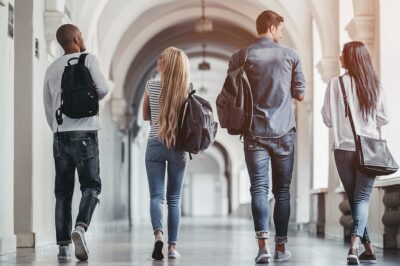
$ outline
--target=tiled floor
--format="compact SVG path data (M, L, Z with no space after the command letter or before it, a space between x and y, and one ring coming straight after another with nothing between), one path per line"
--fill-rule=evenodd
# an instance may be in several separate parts
M91 252L89 262L79 262L74 258L69 262L62 265L135 265L144 266L148 265L157 266L171 265L182 266L197 266L254 265L253 260L257 250L252 228L251 221L225 218L221 219L189 219L185 218L182 223L178 246L177 246L183 258L177 260L153 261L150 256L152 249L152 235L151 228L147 226L136 227L130 232L99 233L93 232L88 236L87 241ZM308 236L307 233L290 233L289 248L294 256L290 262L270 263L270 265L316 265L320 266L331 265L346 265L347 246L339 241L326 240ZM53 245L31 249L18 249L17 253L0 257L0 265L59 265L56 258L57 247ZM377 249L378 265L400 265L400 252L392 251L383 253L383 250Z

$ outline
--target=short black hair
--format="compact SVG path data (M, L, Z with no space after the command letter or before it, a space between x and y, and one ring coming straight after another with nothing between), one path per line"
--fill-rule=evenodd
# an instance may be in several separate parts
M79 28L76 26L72 24L65 24L61 26L60 26L57 31L56 33L56 37L59 44L63 47L67 46L68 45L72 42L75 36L77 31L79 31Z
M267 32L269 28L270 29L272 25L273 26L278 27L281 22L283 23L284 22L284 18L275 12L271 10L266 10L261 13L257 18L256 22L256 26L258 34L268 33Z

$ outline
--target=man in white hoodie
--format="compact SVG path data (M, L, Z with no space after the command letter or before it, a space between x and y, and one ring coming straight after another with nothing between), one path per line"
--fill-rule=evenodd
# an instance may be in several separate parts
M71 118L62 113L56 114L61 105L61 86L64 69L68 64L77 63L80 56L86 50L80 29L73 24L64 24L57 31L57 40L66 53L54 61L47 69L44 82L44 104L47 121L54 134L53 151L55 163L55 193L56 201L55 214L56 236L59 247L58 259L62 261L70 259L69 245L72 239L75 245L75 254L78 260L88 260L88 252L84 235L87 230L96 205L99 201L98 196L101 191L101 183L99 165L99 153L97 132L100 128L98 115L76 119ZM109 90L106 80L100 70L99 64L94 55L84 54L79 61L89 70L99 100L105 97ZM71 207L75 178L75 169L78 173L82 195L75 227L71 235L72 227Z

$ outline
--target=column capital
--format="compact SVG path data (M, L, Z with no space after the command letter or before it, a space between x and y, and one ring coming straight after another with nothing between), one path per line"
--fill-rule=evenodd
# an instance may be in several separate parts
M318 62L317 67L318 70L321 76L323 81L327 84L330 80L332 78L339 75L340 73L339 59L337 58L330 57L328 58L323 58Z
M375 34L375 23L374 16L372 15L360 15L353 17L353 18L345 28L349 35L352 40L356 40L361 41L367 46L371 54L374 50Z
M121 117L125 116L127 104L125 99L121 98L112 98L111 101L111 110L113 121L118 123L120 117Z
M62 11L62 12L58 10L53 9L55 10L46 10L44 15L45 33L46 45L47 53L52 57L56 57L59 53L59 49L58 45L56 41L56 32L59 26L63 25L61 24L71 23L71 22L68 16Z

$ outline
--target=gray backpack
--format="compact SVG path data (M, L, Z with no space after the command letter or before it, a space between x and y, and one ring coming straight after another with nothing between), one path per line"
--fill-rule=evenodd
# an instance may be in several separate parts
M239 55L240 63L238 68L227 74L222 90L218 96L216 102L218 116L220 124L222 128L227 128L229 134L234 135L246 135L250 130L252 122L253 110L253 98L249 82L246 74L244 70L245 65L247 61L248 48L240 49Z

